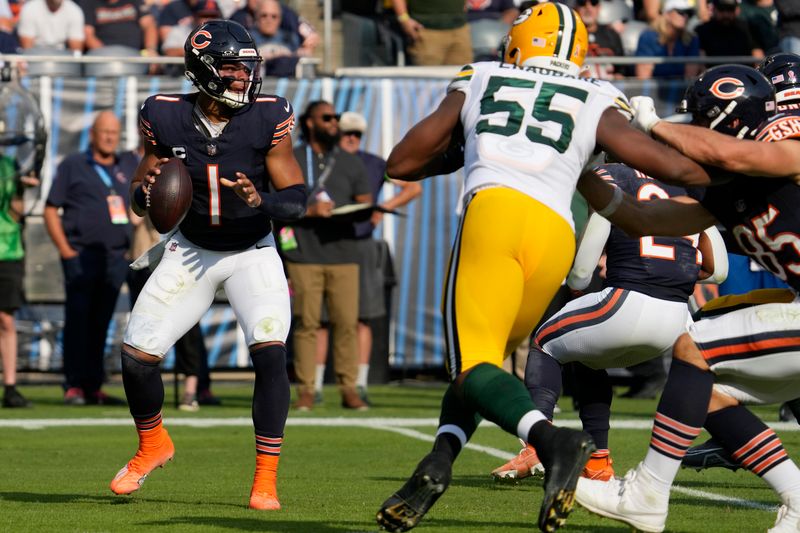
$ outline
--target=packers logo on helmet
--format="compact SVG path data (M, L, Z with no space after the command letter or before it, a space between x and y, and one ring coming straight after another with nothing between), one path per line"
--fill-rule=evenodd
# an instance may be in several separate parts
M562 3L547 2L531 7L520 14L514 22L503 42L503 61L518 66L533 66L551 69L577 75L582 67L588 49L588 35L584 23L574 11Z

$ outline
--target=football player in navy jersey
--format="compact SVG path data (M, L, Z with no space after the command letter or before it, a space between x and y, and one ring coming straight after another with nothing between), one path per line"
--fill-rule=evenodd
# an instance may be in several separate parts
M170 157L181 157L191 176L194 191L189 211L177 229L161 246L163 256L137 299L126 330L122 351L123 383L139 437L138 452L111 481L111 490L119 495L137 491L149 473L174 457L174 446L160 419L164 396L159 365L166 351L207 311L218 288L223 287L244 333L256 374L252 411L255 432L256 466L249 506L258 510L280 509L276 488L276 474L290 398L285 343L291 322L288 286L271 231L271 219L294 220L304 215L306 194L300 169L293 155L290 134L294 121L293 108L282 96L259 96L261 61L249 32L235 22L214 20L201 25L191 33L184 46L186 74L200 91L192 94L157 95L147 98L139 114L146 152L131 185L134 212L144 214L149 203L149 187L159 179L160 165Z
M670 353L674 342L692 321L687 303L704 265L708 282L722 282L727 274L727 258L722 238L715 227L684 238L651 236L632 238L594 212L586 225L567 283L573 290L584 290L588 285L605 247L607 272L602 291L586 294L569 302L536 330L526 366L525 382L536 406L551 420L561 389L561 365L575 361L576 386L575 392L583 427L592 437L597 447L581 473L584 478L609 480L614 474L608 444L609 420L613 391L606 369L631 366ZM608 164L595 169L598 175L639 200L687 196L687 189L657 181L637 170L622 164ZM491 472L496 479L520 479L544 471L535 449L528 443L517 457Z
M777 108L779 113L769 118L758 129L758 135L756 140L773 142L789 135L794 135L800 132L800 56L790 53L777 53L766 57L756 68L775 86ZM736 470L742 466L726 452L724 448L712 438L702 444L689 449L683 461L683 466L700 470L712 467L719 467ZM765 291L758 290L742 295L731 295L724 300L714 301L709 312L717 315L721 306L726 308L755 302L766 303L777 298L793 299L781 289L773 289ZM782 404L779 410L779 419L784 420L800 420L800 398Z
M579 479L576 495L578 502L590 511L628 523L643 531L662 532L666 523L670 488L686 450L703 427L745 468L759 476L778 493L782 502L772 533L800 530L800 470L788 456L777 434L746 408L744 404L769 404L794 399L800 386L800 299L789 302L755 305L696 322L675 342L671 369L656 412L650 446L645 460L620 480L603 481ZM759 142L759 123L775 113L775 92L769 80L750 67L731 65L710 68L688 89L680 110L692 114L692 125L667 123L657 117L651 98L634 98L634 125L699 162L718 167L725 173L699 202L687 197L638 203L591 172L584 175L578 188L596 208L611 205L609 219L629 234L684 235L720 221L733 236L740 250L785 281L796 293L800 288L800 215L796 207L800 201L800 144L793 135L771 142Z

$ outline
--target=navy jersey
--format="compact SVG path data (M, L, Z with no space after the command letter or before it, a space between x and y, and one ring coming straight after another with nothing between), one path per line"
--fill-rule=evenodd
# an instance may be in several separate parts
M604 285L637 291L653 297L671 301L686 302L693 291L701 265L701 255L697 249L699 234L683 238L665 237L652 237L632 238L613 225L606 245L607 263L607 278ZM653 179L636 170L621 164L602 165L597 170L599 176L613 183L639 200L685 196L688 192L680 187L668 185Z
M180 232L193 243L209 250L226 251L246 249L272 231L269 217L258 209L250 207L229 188L220 184L221 177L236 181L236 171L246 174L257 190L267 192L270 180L266 170L265 157L268 151L288 135L294 124L294 111L286 99L276 96L261 96L252 104L234 114L220 136L212 139L196 127L192 112L199 93L184 95L153 95L146 100L140 111L140 124L145 141L153 145L158 157L178 157L183 160L192 178L193 197L190 209L180 226Z
M771 178L760 179L747 176L739 176L722 186L708 188L701 202L729 231L742 251L796 290L800 290L800 199L800 188L790 180ZM795 138L800 139L800 110L790 110L772 117L759 127L755 136L757 140L768 142Z

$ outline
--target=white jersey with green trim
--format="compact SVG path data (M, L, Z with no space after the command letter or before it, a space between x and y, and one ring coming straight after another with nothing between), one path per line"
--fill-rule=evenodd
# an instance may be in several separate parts
M609 107L627 109L627 101L623 93L607 82L588 78L580 78L541 68L519 67L497 62L482 62L464 66L448 87L448 91L462 91L466 97L461 113L465 142L465 195L479 187L495 185L513 188L536 199L556 212L573 226L570 203L582 170L593 159L596 142L596 129L602 113Z

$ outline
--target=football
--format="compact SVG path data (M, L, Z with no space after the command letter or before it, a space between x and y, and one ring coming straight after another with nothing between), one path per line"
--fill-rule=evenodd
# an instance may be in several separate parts
M160 166L161 173L156 177L156 181L150 188L148 199L148 213L155 229L162 234L170 232L181 223L191 205L193 192L191 178L186 167L179 158L171 158Z

